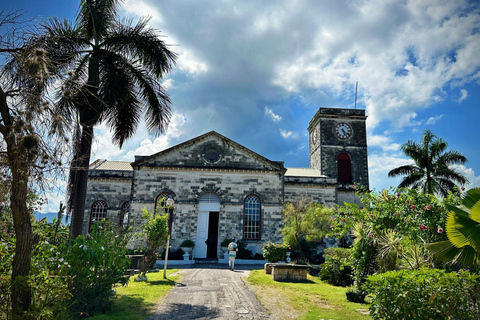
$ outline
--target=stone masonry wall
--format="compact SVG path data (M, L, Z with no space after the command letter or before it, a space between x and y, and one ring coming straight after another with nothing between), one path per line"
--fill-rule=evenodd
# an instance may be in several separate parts
M280 230L282 226L281 216L283 188L283 175L274 172L221 170L181 169L173 170L166 168L158 168L142 167L134 173L131 218L141 224L141 209L153 210L155 199L159 193L166 191L173 192L175 201L174 224L172 232L172 245L177 246L185 239L195 240L198 209L198 197L203 193L213 193L218 195L220 199L220 204L218 242L220 243L223 239L235 236L239 239L242 239L243 217L243 199L250 194L256 194L261 200L262 214L261 241L249 241L253 244L268 241L281 241Z
M83 228L83 234L87 233L90 223L90 215L92 204L98 200L105 200L107 203L107 219L116 223L120 223L120 208L123 203L130 200L131 190L131 178L107 178L89 177L87 188Z

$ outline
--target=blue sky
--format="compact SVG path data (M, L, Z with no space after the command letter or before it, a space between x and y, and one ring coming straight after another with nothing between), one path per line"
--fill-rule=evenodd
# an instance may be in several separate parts
M463 153L470 160L466 165L457 167L471 182L465 187L480 186L480 131L478 127L480 118L480 5L477 1L408 0L402 1L374 0L354 1L286 0L280 1L188 0L125 0L120 15L135 19L142 16L151 16L150 24L161 33L179 56L177 66L163 81L172 99L173 116L168 132L158 137L150 136L142 125L136 135L119 150L111 144L111 138L106 126L97 127L92 159L103 158L112 160L133 161L135 155L146 155L154 153L209 131L214 130L272 160L284 161L286 167L309 167L307 124L319 107L353 108L356 80L359 84L357 107L366 109L370 180L371 187L377 190L398 184L399 179L388 178L387 174L392 168L410 162L401 153L400 146L410 139L419 140L424 130L428 128L449 143L449 148ZM26 10L26 16L40 20L50 16L74 20L79 1L3 1L1 7ZM50 193L45 211L55 211L64 194Z

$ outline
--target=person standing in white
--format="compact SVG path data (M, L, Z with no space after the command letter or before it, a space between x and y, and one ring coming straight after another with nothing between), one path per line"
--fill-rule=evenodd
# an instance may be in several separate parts
M234 239L233 237L232 242L230 242L228 246L229 254L229 269L232 271L234 271L234 266L237 250L238 252L238 247L235 241L235 237Z

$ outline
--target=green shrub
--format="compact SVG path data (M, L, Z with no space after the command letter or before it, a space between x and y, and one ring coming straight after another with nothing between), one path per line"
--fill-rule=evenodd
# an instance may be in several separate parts
M329 283L336 286L348 286L353 284L353 269L351 263L351 249L339 248L328 248L324 250L325 261L322 265L322 268L320 272L320 279Z
M410 319L476 319L480 318L479 305L479 276L465 271L447 273L443 270L422 268L414 271L407 270L393 271L369 277L364 285L364 290L373 295L373 301L370 307L370 314L373 319L387 319L391 320Z
M181 244L180 247L188 247L193 248L195 246L195 242L189 239L184 240Z
M263 245L263 255L265 259L266 260L273 263L281 260L285 259L286 253L288 251L290 251L290 246L289 246L285 244L277 244L269 242L269 243Z
M228 247L229 243L232 242L233 238L231 239L226 238L226 239L223 240L220 245L222 247L226 247L224 248Z
M236 258L241 259L252 259L253 257L253 252L247 248L248 243L247 242L243 240L239 240L238 242L237 240L237 249L238 249L237 253Z
M63 246L64 257L66 261L70 266L66 271L64 275L68 277L68 287L73 296L68 302L69 309L75 316L82 312L90 314L97 312L106 312L112 304L111 299L114 294L112 289L114 284L120 282L123 278L124 269L128 268L130 260L126 256L127 251L126 246L126 238L115 233L110 222L106 221L93 223L91 235L86 238L82 236L72 239Z

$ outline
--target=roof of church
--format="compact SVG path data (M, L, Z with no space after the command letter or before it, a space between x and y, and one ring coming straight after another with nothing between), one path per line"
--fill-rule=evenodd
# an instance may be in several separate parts
M131 164L131 162L119 161L111 161L103 159L99 159L91 163L89 168L90 170L125 171L133 171ZM284 176L307 177L326 177L320 173L317 169L307 168L286 168L287 170Z
M286 168L287 170L285 174L285 176L305 177L326 177L326 176L321 174L319 170L310 168Z
M99 159L90 164L89 169L90 170L104 170L125 171L133 171L133 169L131 165L131 162L119 161L111 161L103 159Z

